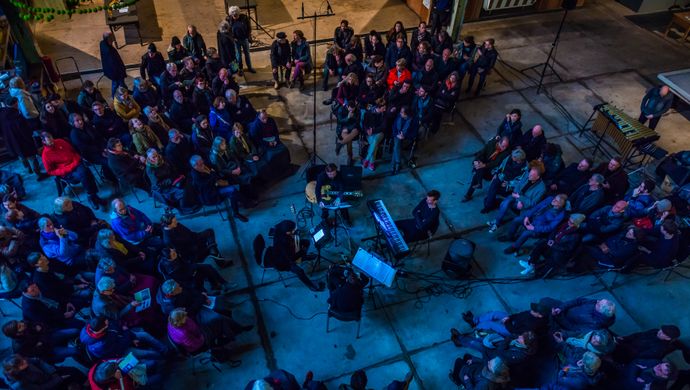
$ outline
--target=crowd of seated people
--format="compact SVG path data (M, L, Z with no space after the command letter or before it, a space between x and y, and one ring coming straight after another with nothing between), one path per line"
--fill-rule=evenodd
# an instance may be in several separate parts
M107 180L120 192L127 187L142 189L167 207L189 215L204 206L227 202L236 220L249 221L238 209L255 207L263 186L284 176L291 159L274 118L243 96L234 76L242 73L241 49L250 70L247 38L242 38L245 20L237 21L237 11L219 26L217 48L207 46L194 25L181 40L173 36L167 62L152 43L142 58L140 73L131 92L122 80L113 80L113 99L110 105L91 82L85 82L76 102L54 93L40 100L30 95L20 77L10 80L11 94L0 111L0 128L10 150L39 181L53 175L58 193L50 213L40 213L20 203L24 193L20 177L3 188L0 230L0 296L21 298L22 319L5 322L2 328L15 354L2 365L7 383L16 388L61 388L88 380L95 388L159 386L174 349L186 355L208 350L218 360L229 359L228 345L238 334L253 329L232 318L232 303L221 295L237 286L215 270L233 265L219 254L213 230L192 233L168 211L158 223L119 197L109 204L98 195ZM678 217L690 213L686 198L655 199L655 182L647 179L631 190L619 156L596 165L588 159L565 163L560 146L547 142L544 128L537 124L523 132L521 111L515 108L501 120L496 132L472 161L472 178L462 202L470 202L488 181L481 214L493 213L488 233L503 229L497 240L508 243L504 253L529 256L519 261L525 275L542 275L554 269L570 270L591 265L628 271L641 264L663 269L682 258ZM478 44L469 35L456 42L446 32L420 23L409 38L401 21L386 32L358 36L344 19L336 29L324 63L322 89L334 88L327 102L336 120L336 155L345 147L349 165L354 164L353 142L359 141L362 167L375 171L383 145L391 145L393 175L405 163L404 151L412 150L407 161L412 164L416 139L440 131L443 114L452 112L468 77L465 93L479 95L498 58L493 38ZM490 312L477 317L468 312L462 316L478 334L487 334L482 342L451 330L455 345L477 349L481 359L466 355L454 362L452 381L469 389L514 385L577 389L595 385L632 389L659 386L676 377L676 367L661 360L667 353L680 348L688 359L690 353L678 340L681 332L673 325L620 338L608 330L615 318L615 307L610 301L577 299L566 303L546 298L523 313ZM297 264L291 225L283 227L274 246L286 261L276 269L294 272L313 292L329 288L331 309L361 311L366 280L347 273L327 285L310 280ZM288 43L287 34L279 32L269 51L275 87L300 85L315 65L305 35L297 29ZM299 389L293 375L281 370L247 385L257 389L276 379ZM75 184L83 187L89 206L63 195ZM125 374L117 364L130 355L138 359L138 365ZM61 364L68 357L83 365L88 377ZM529 371L537 359L550 360L553 370ZM358 371L348 388L366 388L366 376ZM109 220L98 219L92 210L110 206ZM407 381L394 381L388 389L403 389ZM309 378L303 387L326 388ZM140 295L148 290L149 301Z
M322 89L327 91L335 81L330 98L323 103L329 105L337 123L335 145L337 156L346 145L348 165L352 165L355 160L352 145L353 141L359 141L362 166L372 171L376 170L382 144L390 145L393 175L398 172L404 161L401 150L409 150L419 135L439 132L442 115L453 110L461 92L465 76L469 74L466 93L474 88L476 76L480 76L474 95L479 94L496 63L497 55L493 39L488 39L478 46L471 35L456 43L445 31L430 32L423 21L412 34L412 46L408 46L408 35L402 23L398 21L385 35L373 30L367 35L356 35L347 20L342 20L334 32L333 41L327 51L323 67ZM303 86L301 69L309 70L313 63L301 31L295 31L290 44L285 32L279 32L271 46L270 57L275 89L279 88L284 80L290 87L297 81ZM414 146L406 161L414 166Z
M159 223L151 221L147 215L118 198L112 202L110 220L98 219L89 207L64 196L56 198L51 209L42 214L25 206L12 193L3 197L2 256L0 263L0 297L21 299L21 319L6 321L2 326L3 334L11 341L13 355L3 362L5 382L12 388L59 389L86 382L85 372L94 389L106 389L123 377L137 386L160 388L165 367L175 356L174 350L184 351L184 355L208 350L217 361L227 361L232 353L228 345L240 333L250 331L254 326L241 324L232 318L232 303L223 295L238 285L222 277L216 268L225 268L234 264L220 255L213 229L195 232L178 222L171 210L166 211ZM131 355L137 359L136 368L120 374L117 363ZM83 370L64 365L66 358L72 358Z
M680 351L687 362L690 358L690 349L679 340L681 333L676 325L663 325L658 328L623 336L615 334L610 328L616 322L616 305L607 299L579 298L563 302L552 298L545 298L531 304L529 310L510 314L503 311L491 311L476 315L469 311L463 313L462 318L472 331L464 334L455 328L451 328L451 341L457 346L471 351L456 359L449 377L453 383L466 389L501 389L505 388L582 390L589 389L663 389L675 382L673 388L682 388L687 382L687 371L678 371L677 366L664 358L675 351Z
M564 162L559 146L546 141L545 132L541 125L535 125L523 133L521 113L517 109L511 111L499 125L496 134L474 157L472 164L472 177L462 202L470 202L475 194L488 184L483 201L482 214L495 214L487 223L491 234L501 229L498 240L509 244L504 250L505 254L528 255L517 262L524 268L521 274L542 276L552 271L581 270L594 266L629 271L640 265L662 268L669 267L676 261L682 261L687 252L681 244L680 218L687 214L686 201L674 195L658 200L653 194L656 184L652 179L644 179L632 190L621 158L616 156L597 165L585 158L579 161Z

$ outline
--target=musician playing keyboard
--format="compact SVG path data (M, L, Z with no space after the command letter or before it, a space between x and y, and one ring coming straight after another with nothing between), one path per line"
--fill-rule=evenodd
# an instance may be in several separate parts
M441 195L439 191L435 190L431 190L426 195L425 199L422 199L412 212L413 218L411 219L400 220L395 222L406 242L411 242L424 240L432 236L438 230L440 215L440 211L437 205Z
M330 163L326 166L325 171L318 175L316 182L315 194L317 199L317 203L322 210L321 215L323 221L327 223L329 215L329 210L328 206L337 206L340 204L344 185L341 177L335 164ZM335 211L340 213L344 222L348 227L352 225L347 207Z

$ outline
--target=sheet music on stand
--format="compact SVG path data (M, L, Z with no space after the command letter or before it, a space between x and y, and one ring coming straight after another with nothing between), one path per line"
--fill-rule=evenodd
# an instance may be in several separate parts
M392 287L397 271L397 270L392 267L381 259L375 254L370 253L360 247L352 260L352 264L362 270L363 272L377 281L388 287Z

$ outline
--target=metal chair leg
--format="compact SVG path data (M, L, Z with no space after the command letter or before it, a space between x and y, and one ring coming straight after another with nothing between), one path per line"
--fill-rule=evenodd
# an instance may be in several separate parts
M266 270L267 269L263 268L262 276L260 284L263 284L264 279Z

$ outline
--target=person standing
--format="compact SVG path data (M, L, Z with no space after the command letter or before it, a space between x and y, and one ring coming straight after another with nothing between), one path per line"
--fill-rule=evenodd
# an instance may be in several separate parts
M33 140L28 122L19 110L17 97L9 96L4 107L0 108L0 127L5 145L9 152L21 160L28 173L35 173L39 181L48 177L42 173L37 157L38 151Z
M432 7L430 21L431 26L432 34L436 34L444 28L448 27L450 23L451 12L451 8L453 4L453 0L435 0Z
M225 20L220 23L216 36L217 38L217 45L221 63L223 67L232 71L234 66L234 72L237 72L237 56L235 46L235 42L231 32L230 24Z
M197 61L200 65L204 65L206 53L207 50L205 42L201 34L197 30L196 26L192 25L188 25L187 30L187 34L183 38L182 43L189 53L194 59L196 63Z
M114 97L116 92L119 87L128 88L125 84L125 78L127 77L125 65L118 51L113 44L115 40L112 32L104 32L102 41L100 43L100 54L103 72L104 75L111 80L112 84L111 91L111 97Z
M247 70L251 73L257 72L252 67L249 51L251 35L251 24L247 15L240 13L240 8L237 6L231 6L229 9L229 15L226 19L230 25L233 36L235 40L236 57L239 64L239 73L241 77L243 74L243 70L242 51L244 55L247 66Z
M662 115L669 110L673 101L673 95L668 92L670 92L669 87L665 85L661 85L650 89L645 95L641 103L641 113L638 120L642 125L649 121L649 128L653 130L655 129Z

